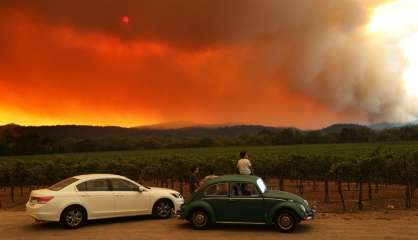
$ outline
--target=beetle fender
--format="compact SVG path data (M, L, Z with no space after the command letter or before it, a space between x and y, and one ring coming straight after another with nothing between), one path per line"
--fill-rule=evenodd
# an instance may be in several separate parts
M213 209L207 202L203 201L193 201L188 207L187 205L188 210L186 214L186 218L188 218L192 211L196 209L201 209L206 211L211 222L215 222L216 221L215 216Z
M282 202L278 203L273 207L272 207L268 213L267 219L266 219L268 224L273 224L273 219L275 215L279 210L284 209L289 209L293 210L302 220L304 217L304 213L299 208L295 202L285 201L287 202Z

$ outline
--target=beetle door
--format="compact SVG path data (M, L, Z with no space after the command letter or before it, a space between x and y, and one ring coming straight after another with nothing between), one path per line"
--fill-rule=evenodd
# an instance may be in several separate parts
M247 182L236 182L230 184L230 195L228 208L231 213L230 221L239 222L265 222L264 215L265 211L264 202L263 198L255 184Z
M229 191L229 187L228 183L217 183L219 184L214 184L210 186L208 186L204 193L204 200L211 205L212 209L214 210L215 216L215 221L230 221L230 218L231 214L228 208L229 206L229 200L228 196L229 194L228 189Z

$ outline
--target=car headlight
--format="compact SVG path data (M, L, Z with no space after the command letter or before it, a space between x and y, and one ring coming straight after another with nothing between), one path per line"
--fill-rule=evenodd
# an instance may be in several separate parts
M171 193L170 193L173 197L178 198L182 198L182 195L178 192L173 192Z
M302 211L305 212L306 212L306 208L301 204L302 205L299 205Z

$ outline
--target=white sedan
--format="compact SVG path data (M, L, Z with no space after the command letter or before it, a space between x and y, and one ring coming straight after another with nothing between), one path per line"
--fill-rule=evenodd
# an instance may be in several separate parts
M145 215L152 215L158 218L169 218L174 212L178 213L184 201L180 193L174 190L154 187L145 187L123 176L108 174L90 174L71 177L61 181L46 189L33 190L26 205L26 212L37 221L51 221L60 222L67 227L72 228L78 228L88 220L126 216Z

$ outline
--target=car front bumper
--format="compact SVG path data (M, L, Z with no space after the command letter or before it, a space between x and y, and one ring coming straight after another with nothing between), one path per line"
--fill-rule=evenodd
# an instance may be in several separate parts
M186 218L185 213L186 215L185 210L185 204L182 204L178 217L181 219L185 219Z
M174 203L174 214L177 216L179 216L181 212L181 208L184 203L184 199L183 198L179 198L175 200Z
M304 220L313 220L315 216L316 211L313 209L309 209L305 214L303 221Z

